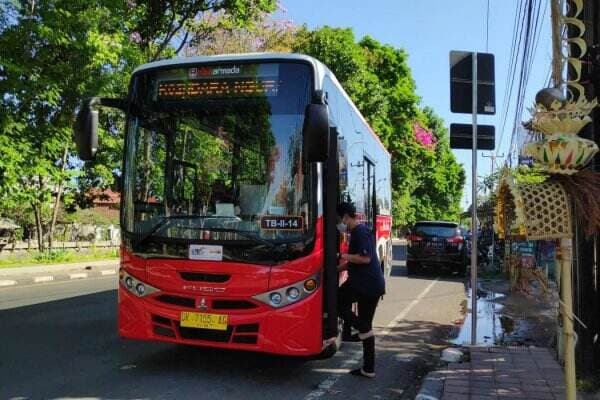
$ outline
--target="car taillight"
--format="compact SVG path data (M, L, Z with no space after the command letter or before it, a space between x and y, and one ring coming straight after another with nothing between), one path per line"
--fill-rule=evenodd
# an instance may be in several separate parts
M464 243L464 238L461 236L454 236L456 237L447 238L446 241L447 243L454 244L460 244Z
M423 241L423 237L421 237L417 235L410 235L407 237L408 243L408 245L411 245L413 243Z

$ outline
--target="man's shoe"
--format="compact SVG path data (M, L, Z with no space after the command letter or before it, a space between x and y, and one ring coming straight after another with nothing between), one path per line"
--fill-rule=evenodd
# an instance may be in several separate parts
M376 375L375 372L367 372L362 369L363 368L358 368L360 369L357 369L350 371L350 374L357 376L360 376L368 378L375 378Z

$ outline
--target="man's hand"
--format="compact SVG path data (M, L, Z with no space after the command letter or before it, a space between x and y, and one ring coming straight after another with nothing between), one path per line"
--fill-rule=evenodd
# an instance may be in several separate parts
M343 253L339 256L341 261L349 262L355 264L369 264L371 260L371 258L367 256L362 256L358 254L353 254Z

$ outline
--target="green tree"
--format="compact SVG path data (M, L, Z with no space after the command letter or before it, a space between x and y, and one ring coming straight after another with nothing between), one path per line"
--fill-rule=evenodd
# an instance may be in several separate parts
M141 63L173 55L184 46L188 39L187 29L206 12L221 12L227 14L229 23L235 26L243 26L251 23L257 15L275 9L275 0L148 1L144 2L104 0L85 2L74 0L21 1L13 0L0 4L0 114L0 199L5 211L29 205L34 215L40 250L44 249L43 237L51 240L61 200L80 167L72 162L72 129L75 112L82 98L94 95L118 96L126 91L128 78L133 68ZM109 151L100 153L98 161L86 167L80 180L84 189L91 185L107 186L112 184L115 171L120 167L122 117L115 113L104 113L100 140Z
M201 20L190 27L191 36L188 44L185 49L186 55L209 55L233 53L262 52L290 52L299 29L290 20L274 18L271 13L264 11L255 14L251 23L241 26L233 24L227 14L220 12L205 13Z
M11 15L0 28L0 46L3 50L0 61L3 78L0 82L1 103L0 130L0 157L3 161L0 170L0 199L8 205L12 204L17 207L28 204L34 215L40 251L44 249L43 237L51 239L62 194L72 175L69 160L73 114L83 93L100 89L110 81L111 76L103 71L117 66L120 57L112 49L122 47L124 40L123 34L109 25L112 20L116 27L118 22L107 7L91 7L75 0L59 0L36 3L23 2L10 5Z
M314 56L329 66L351 98L377 133L392 156L392 192L394 223L398 226L406 226L420 219L457 219L460 211L460 200L464 183L464 171L457 162L450 149L446 130L441 119L429 108L421 109L405 51L381 43L368 36L357 42L351 29L326 27L314 31L302 30L298 32L293 50ZM413 126L417 122L434 133L437 143L434 149L426 148L416 140Z
M103 87L103 91L86 93L87 96L98 95L110 97L125 97L129 79L133 69L141 64L163 58L175 56L185 49L188 55L202 54L199 49L212 49L205 54L214 54L222 42L220 36L233 32L254 32L266 23L267 15L276 8L275 0L257 0L149 1L128 0L121 12L125 23L120 27L128 40L128 46L123 48L122 53L123 61L118 69L111 71L113 78L112 84ZM82 169L82 175L79 180L79 204L84 207L91 198L83 195L94 187L119 189L116 179L120 173L123 150L123 134L125 123L122 112L106 109L101 114L100 144L102 149L93 161L87 162ZM226 43L236 43L234 38Z

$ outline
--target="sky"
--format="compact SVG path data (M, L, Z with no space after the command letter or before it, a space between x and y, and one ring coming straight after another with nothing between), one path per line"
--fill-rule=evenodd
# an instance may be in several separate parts
M347 0L280 0L284 16L298 25L306 24L310 29L326 25L337 27L351 27L358 39L366 35L371 36L381 42L406 50L409 56L408 60L422 105L432 107L444 120L448 128L451 123L471 123L471 114L454 114L450 112L449 96L449 51L456 50L486 52L486 17L488 0L375 0L369 1ZM507 80L515 14L519 0L489 0L489 35L487 52L495 54L496 94L496 116L478 116L478 124L496 125L496 151L498 155L507 154L511 135L515 100L508 110L508 120L504 134L500 131L502 108ZM546 86L551 60L551 41L550 10L546 8L539 44L533 64L524 102L525 110L521 120L527 120L529 115L526 109L532 105L536 92ZM466 208L471 201L471 163L472 155L470 150L453 150L459 162L466 168L467 180L461 204ZM478 177L489 175L491 168L491 159L482 156L491 154L487 151L478 151ZM499 158L497 164L502 165L505 161Z

